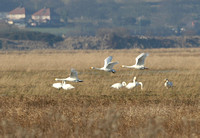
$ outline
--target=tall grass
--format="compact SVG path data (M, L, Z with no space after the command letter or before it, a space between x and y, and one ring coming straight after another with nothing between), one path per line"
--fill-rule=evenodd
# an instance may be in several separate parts
M91 50L83 51L79 50L75 51L56 51L52 50L34 51L1 51L0 54L0 137L146 137L200 137L200 105L199 101L200 97L199 90L200 75L199 71L200 67L199 58L200 49L196 49L165 49L141 50L137 49L133 50L112 50L96 51ZM79 83L70 83L76 88L68 91L62 90L56 90L50 86L55 82L55 77L67 77L71 68L75 68L79 73L79 78L85 82ZM142 52L149 52L149 56L146 61L146 66L150 69L146 70L121 69L120 65L131 65L135 63L135 57ZM137 88L130 90L123 88L119 90L112 89L110 86L114 83L124 81L131 82L134 76L137 76L138 80L144 83L144 90ZM119 61L119 64L115 66L116 74L98 71L89 69L91 66L102 67L104 59L111 54L113 57L113 61ZM166 77L176 85L171 89L164 89L164 80Z

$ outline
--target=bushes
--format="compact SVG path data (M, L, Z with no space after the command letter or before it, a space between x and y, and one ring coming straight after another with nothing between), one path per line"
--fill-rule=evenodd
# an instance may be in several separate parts
M13 32L5 32L0 33L0 38L4 38L14 40L25 40L40 41L46 42L50 45L52 45L57 42L62 41L63 41L63 38L60 36L58 36L46 33L35 32L25 31L17 31Z

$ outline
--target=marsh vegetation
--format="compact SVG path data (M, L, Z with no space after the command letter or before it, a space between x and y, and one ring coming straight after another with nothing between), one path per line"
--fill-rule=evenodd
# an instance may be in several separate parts
M0 136L3 137L196 137L200 137L200 75L199 48L192 48L190 49L151 49L141 50L137 49L131 50L59 50L14 51L0 51ZM55 89L51 86L55 81L55 77L67 77L71 68L75 68L79 73L79 78L85 82L77 83L69 82L76 88L68 91ZM147 52L149 55L146 60L146 66L150 69L146 70L123 69L120 65L124 64L131 65L135 63L135 57L141 52ZM112 84L124 81L130 83L135 75L143 83L144 89L137 88L129 90L124 88L118 90L110 88ZM108 56L113 56L113 61L120 61L114 68L118 71L114 74L102 71L90 70L90 66L103 67L103 60ZM165 77L174 83L174 87L167 89L163 86Z

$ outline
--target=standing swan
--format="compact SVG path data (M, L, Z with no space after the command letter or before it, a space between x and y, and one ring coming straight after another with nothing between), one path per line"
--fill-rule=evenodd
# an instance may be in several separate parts
M59 80L62 81L66 81L79 82L83 82L83 81L78 79L78 75L77 71L72 68L71 71L70 76L67 78L61 79L57 78L54 80L59 81Z
M125 86L126 86L126 82L121 82L123 83L116 83L111 86L112 88L119 89Z
M129 68L142 69L147 69L144 65L144 64L146 57L150 54L146 53L142 53L136 57L136 61L135 65L129 66L123 65L121 66L125 68Z
M136 77L134 77L133 80L134 81L127 84L129 85L126 85L126 86L127 89L131 89L139 85L141 85L141 89L143 89L143 85L142 82L136 82Z
M173 87L173 83L171 82L167 79L165 79L164 87L165 86L168 90L168 88Z
M114 65L118 64L118 62L111 62L112 58L112 56L107 57L104 61L104 67L101 68L91 67L91 69L102 70L108 72L116 73L114 72L116 72L113 68Z

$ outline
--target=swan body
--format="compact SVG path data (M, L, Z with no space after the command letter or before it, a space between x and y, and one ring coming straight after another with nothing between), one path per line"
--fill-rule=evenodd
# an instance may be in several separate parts
M62 88L65 90L69 90L75 88L75 87L70 84L66 84L65 81L64 81L62 85Z
M111 62L112 60L112 56L107 57L104 61L104 66L101 68L91 67L91 69L102 70L107 72L111 72L113 73L117 72L113 69L114 65L118 64L118 62Z
M142 82L136 82L136 77L134 77L133 80L133 82L127 83L129 84L125 86L127 87L125 88L130 89L137 87L139 84L141 87L141 89L143 89L143 85Z
M121 82L123 83L116 83L111 86L112 88L119 89L125 86L126 86L126 82Z
M173 83L167 79L165 79L164 87L165 86L168 90L168 88L173 87Z
M61 89L62 87L62 83L55 83L51 86L57 89Z
M78 74L76 70L75 69L71 69L71 73L70 73L69 77L62 79L57 78L54 80L59 81L65 81L78 82L84 82L78 78Z
M147 69L144 65L146 57L150 54L147 53L141 53L141 54L137 56L135 60L136 60L136 61L135 65L130 66L122 65L123 68L129 68L142 69Z

